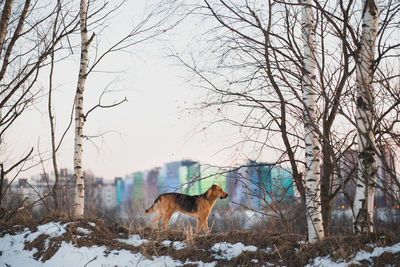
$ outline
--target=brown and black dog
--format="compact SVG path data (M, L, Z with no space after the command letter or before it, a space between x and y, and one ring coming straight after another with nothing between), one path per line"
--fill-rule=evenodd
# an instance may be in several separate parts
M215 204L218 198L223 199L227 198L228 194L219 186L214 184L204 193L200 195L196 195L192 196L178 193L166 193L158 196L151 207L145 210L145 213L150 214L158 211L158 216L153 221L153 226L158 226L158 222L163 219L162 227L164 230L175 211L197 218L197 233L201 232L201 226L206 234L209 234L208 222L208 218L212 208Z

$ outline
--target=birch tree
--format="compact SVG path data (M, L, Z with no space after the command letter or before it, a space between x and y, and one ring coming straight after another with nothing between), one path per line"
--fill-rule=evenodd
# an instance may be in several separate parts
M317 142L318 157L321 173L321 193L308 198L317 200L317 206L321 207L324 237L330 236L331 212L338 196L346 194L345 188L354 176L344 174L341 162L348 161L348 154L356 148L357 128L354 120L356 67L355 60L358 48L358 38L362 3L351 1L300 1L251 1L238 1L234 2L218 1L206 1L193 7L207 23L201 25L212 25L198 35L200 40L195 46L204 45L204 49L192 48L192 52L185 54L180 51L174 51L178 60L190 73L189 83L206 94L197 104L201 111L211 111L215 116L204 122L199 129L207 129L216 125L226 125L237 127L238 132L243 133L243 140L232 140L232 148L253 160L258 160L290 166L294 182L305 210L304 170L310 166L304 159L305 149L311 149L304 145L304 124L306 115L315 120L308 123L311 141ZM392 84L398 77L396 73L384 71L386 67L398 54L398 43L387 37L398 24L399 5L390 1L389 5L382 4L382 18L378 33L377 66L381 89L385 91L386 105L382 101L375 110L377 117L386 117L380 121L382 132L392 132L399 121L395 111L399 109L398 88ZM314 11L313 26L314 50L307 64L313 63L314 69L306 71L304 64L305 48L311 41L301 36L303 13L307 5ZM314 101L314 106L307 105L303 96L305 79L315 87L308 88ZM346 208L353 208L354 194L346 202ZM392 134L384 137L392 141L397 136ZM280 156L276 159L271 157L269 151ZM272 210L266 205L268 215ZM317 174L320 169L312 166ZM313 159L307 151L308 159Z
M85 84L87 76L88 64L88 52L90 44L94 36L89 39L87 25L87 0L81 0L80 3L80 12L79 10L80 22L81 49L80 58L80 64L77 88L75 98L75 134L74 157L74 175L75 189L74 212L74 217L83 218L84 214L84 181L82 165L83 143L83 130L84 124L83 101L83 95L85 88Z
M304 102L304 126L305 130L304 134L306 166L305 175L306 205L306 209L308 236L308 240L312 243L322 239L324 235L322 220L320 192L320 147L318 139L318 134L316 130L318 124L316 114L318 93L316 76L317 72L315 36L315 25L312 4L313 0L306 0L302 1L303 6L302 23L303 55L303 67L302 90Z
M84 113L84 94L86 82L89 75L99 64L103 60L110 54L120 52L128 52L135 46L145 42L165 33L176 25L180 19L173 16L179 7L179 1L170 1L163 3L158 2L153 6L149 5L149 8L137 23L128 28L126 34L103 50L100 50L99 46L100 40L97 40L96 52L89 63L89 51L90 45L96 36L94 31L89 39L88 24L95 30L101 31L104 27L106 20L126 2L124 1L107 9L108 2L102 4L96 9L93 4L97 1L81 0L79 14L80 20L81 46L80 65L75 98L74 102L75 116L75 133L74 156L74 178L75 186L74 207L73 216L80 219L84 216L85 192L82 157L83 157L83 145L84 138L89 136L84 134L85 121L94 110L111 108L119 105L127 101L126 98L120 101L115 101L110 104L104 104L102 98L107 92L107 85L99 98L99 102ZM91 23L87 20L91 17ZM92 10L89 14L87 10Z
M252 5L245 1L241 4L227 3L221 0L219 5L205 1L206 7L214 18L218 21L221 27L216 26L213 32L217 32L222 35L210 41L221 46L211 48L212 58L219 52L221 63L217 61L215 69L209 70L212 60L206 62L206 67L202 68L198 60L193 64L180 60L210 86L206 88L217 95L213 102L209 96L203 106L208 107L218 106L218 110L228 109L229 105L240 108L245 114L243 118L232 118L227 112L216 121L237 126L241 132L248 131L242 143L250 143L252 147L257 147L256 154L259 150L272 151L280 155L276 163L281 164L289 163L292 171L294 183L300 193L305 215L306 194L303 169L314 169L308 173L311 182L310 173L319 179L320 164L319 137L323 134L328 158L335 162L334 142L342 142L347 139L337 139L331 135L341 97L341 92L347 90L349 73L348 62L349 58L346 47L341 50L337 37L342 31L340 24L335 28L323 24L318 33L320 44L335 43L329 47L333 51L343 51L346 67L334 64L323 66L326 61L339 62L340 55L331 59L334 54L329 52L324 55L319 54L324 60L316 62L317 53L315 45L316 27L313 16L309 28L305 27L303 37L300 33L304 23L300 25L302 11L306 12L304 3L268 1L268 5L264 6L262 1ZM312 188L308 188L307 204L311 211L321 212L320 187L316 180L316 194L311 193ZM332 200L339 193L341 189L332 190L326 190L326 205L330 205ZM317 116L322 116L324 123L324 134L320 133L317 123ZM324 230L321 215L313 215L317 222L320 231ZM324 117L316 107L317 98L324 106ZM329 178L333 176L334 166L325 172L325 177ZM307 123L308 136L306 141L304 137L304 123ZM314 146L305 146L304 141L313 142ZM326 208L326 217L330 217L330 209ZM307 104L302 94L307 91ZM300 84L306 84L306 89L301 90ZM221 76L227 79L226 83L220 81ZM323 18L323 13L319 12L319 20ZM320 88L317 84L324 84L325 88ZM327 82L338 79L339 83ZM312 155L304 149L311 149ZM306 105L311 101L313 106ZM305 162L305 154L309 160ZM310 69L306 70L304 63ZM325 183L331 185L331 180ZM311 204L315 199L317 204ZM310 226L315 231L315 225ZM311 38L307 31L311 31ZM323 69L330 70L323 73ZM304 121L311 117L311 121ZM312 11L310 4L308 9Z
M377 176L376 153L375 137L373 129L374 125L373 110L374 112L374 103L373 80L375 65L375 42L377 34L378 18L378 10L375 0L363 0L362 29L359 45L358 57L356 59L356 86L357 91L356 108L356 121L358 141L358 175L356 193L354 204L354 232L373 232L373 216L375 181Z

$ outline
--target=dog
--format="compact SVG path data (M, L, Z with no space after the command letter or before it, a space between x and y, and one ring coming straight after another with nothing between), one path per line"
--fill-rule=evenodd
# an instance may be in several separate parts
M197 224L196 231L198 235L203 227L205 234L209 234L208 219L210 213L218 198L225 199L229 196L220 186L213 184L207 191L199 195L189 195L177 193L166 193L158 196L151 207L145 210L145 214L151 214L158 211L158 216L153 221L153 226L157 228L159 220L163 219L162 228L165 229L172 215L176 212L188 215L197 219Z

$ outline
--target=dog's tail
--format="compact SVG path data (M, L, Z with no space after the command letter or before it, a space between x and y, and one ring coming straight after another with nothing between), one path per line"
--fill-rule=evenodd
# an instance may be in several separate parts
M159 201L161 196L158 196L160 197L156 197L158 198L156 199L151 207L145 210L145 212L146 214L150 214L154 213L157 209L157 207L156 207Z

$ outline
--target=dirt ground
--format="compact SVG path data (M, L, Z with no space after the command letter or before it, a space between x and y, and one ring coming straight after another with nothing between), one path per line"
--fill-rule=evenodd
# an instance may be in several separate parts
M224 233L212 234L208 236L202 235L197 236L187 229L183 231L172 229L162 231L149 228L129 228L116 224L107 224L101 219L80 220L72 221L65 218L56 218L61 223L68 223L66 233L59 237L51 238L46 235L41 235L31 242L25 244L25 250L37 249L34 257L43 261L50 259L57 251L62 241L70 242L78 247L85 246L104 246L108 248L105 253L115 250L128 250L136 253L140 252L146 257L168 255L183 262L192 261L212 262L217 260L212 256L211 246L219 242L226 242L234 244L240 242L246 245L253 245L260 249L255 252L247 251L229 261L225 260L218 260L217 266L232 266L236 265L247 266L255 266L267 263L273 266L303 266L309 263L314 257L330 255L333 260L340 259L348 260L360 250L372 251L370 244L375 244L379 246L389 246L400 242L400 238L390 233L380 232L375 234L351 236L336 236L312 245L305 244L305 236L290 234L282 234L264 231L232 231ZM39 222L26 218L17 218L12 221L0 224L0 236L20 232L27 226L32 232L36 230L37 226L55 220L55 218L46 218ZM396 267L400 258L400 253L391 254L386 252L380 256L372 259L373 266L384 266L388 264ZM142 239L146 239L149 241L137 247L117 241L116 238L127 238L133 234L138 234ZM186 247L177 251L171 246L167 246L162 243L163 240L182 241L186 243ZM87 235L77 230L78 226L92 231ZM358 266L369 266L371 262L366 263ZM48 239L49 246L44 245Z

